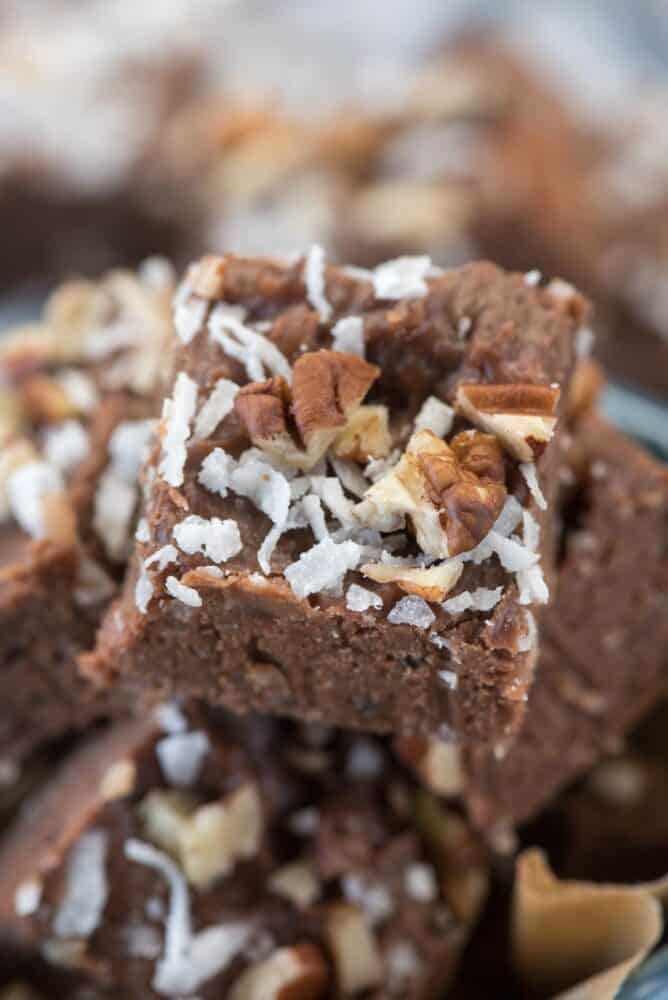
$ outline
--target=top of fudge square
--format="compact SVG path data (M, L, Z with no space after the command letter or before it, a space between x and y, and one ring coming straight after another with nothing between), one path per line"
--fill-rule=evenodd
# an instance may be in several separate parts
M173 392L164 409L154 489L165 492L184 516L173 524L174 560L185 570L201 566L204 556L227 569L282 573L297 598L342 591L351 570L363 578L345 592L350 609L377 607L373 584L393 583L408 597L394 607L389 618L421 624L457 585L466 564L498 559L524 605L543 600L544 584L538 558L538 526L530 510L546 506L538 472L558 419L562 385L568 380L574 357L574 333L584 324L586 305L570 286L558 281L538 289L535 275L507 275L488 262L442 272L427 257L401 258L368 271L326 266L321 249L316 247L294 262L209 256L190 268L176 296L175 323L180 341ZM230 493L247 499L244 521L217 523L214 516ZM502 590L460 594L458 606L492 610ZM189 602L198 598L174 583L174 593Z

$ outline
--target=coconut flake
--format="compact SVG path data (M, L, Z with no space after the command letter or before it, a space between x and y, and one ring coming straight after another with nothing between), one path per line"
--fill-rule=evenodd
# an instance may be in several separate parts
M424 296L429 291L425 280L431 269L431 259L427 256L405 256L385 262L374 269L372 278L376 297L380 299L389 299L396 300L404 298Z
M33 538L43 538L47 531L43 515L43 501L45 497L61 493L64 489L64 481L60 470L46 461L35 461L26 463L15 470L7 480L6 488L8 504L12 515L23 530Z
M516 576L518 585L520 591L519 602L522 606L536 603L541 604L547 604L549 601L549 589L546 584L542 570L539 564L535 564L526 569L517 572Z
M90 448L88 433L80 422L75 420L67 420L46 430L44 437L44 452L46 460L64 473L68 473L87 458Z
M353 504L345 495L340 481L337 477L315 476L310 476L312 492L319 496L331 512L341 523L344 527L354 525Z
M323 322L328 322L332 313L332 307L326 298L325 281L325 251L320 245L312 245L306 257L304 267L304 277L307 298L310 304L318 313Z
M445 669L438 672L439 679L452 691L457 690L458 686L458 675L453 671Z
M56 936L63 938L88 938L97 928L108 897L108 885L105 868L108 845L108 834L101 830L92 830L83 834L73 847L69 857L64 894L53 922L53 929Z
M187 787L192 785L199 775L203 761L210 747L209 740L205 732L197 730L190 732L172 734L159 741L156 745L156 752L164 777L171 785L179 787Z
M34 914L39 908L41 901L43 889L42 883L37 879L31 879L20 884L17 888L14 895L14 909L17 916L24 917Z
M240 387L229 379L221 378L216 383L210 395L201 408L196 418L193 436L195 440L200 440L211 436L219 425L234 408L234 402Z
M498 556L502 566L507 572L514 573L527 569L537 562L538 556L519 541L513 538L505 538L493 530L486 537L492 549Z
M533 269L525 273L524 278L525 284L530 287L534 287L538 286L541 280L542 276L541 272L537 269Z
M289 565L285 571L285 575L295 595L301 599L318 592L336 590L343 582L346 573L356 568L363 557L364 551L361 546L351 541L337 543L328 538L301 554L297 561Z
M365 478L357 464L350 460L338 458L329 455L328 459L334 471L341 482L344 488L357 497L362 498L369 487L369 483Z
M208 305L206 300L197 298L192 295L188 286L184 281L177 292L174 299L174 325L176 333L182 343L189 345L205 322Z
M479 588L472 592L467 590L442 603L441 607L450 614L458 614L471 609L484 612L491 610L501 599L504 587L500 586L494 589Z
M168 576L165 582L165 590L175 599L188 606L195 608L202 606L202 598L196 589L183 584L175 576Z
M404 886L407 894L413 899L419 902L426 903L433 902L438 896L438 886L434 870L431 865L415 862L408 865L404 873Z
M425 600L415 595L408 595L397 602L389 612L387 619L391 624L406 624L423 629L429 628L435 620L435 615Z
M288 822L289 830L299 836L309 837L316 833L318 829L320 821L320 815L318 811L315 807L307 807L294 811L290 816Z
M97 536L102 540L106 553L113 561L124 561L129 551L132 521L138 497L137 486L128 483L122 478L116 475L112 468L108 468L100 478L94 495L93 528Z
M520 638L517 649L521 652L529 652L537 646L538 632L536 621L534 616L528 609L525 613L526 617L526 633Z
M230 477L236 463L232 457L220 448L215 448L203 461L198 477L198 482L207 489L225 498L230 484Z
M309 494L301 500L301 506L304 512L310 528L314 536L318 542L323 540L329 536L321 501L319 497L313 494Z
M186 732L188 728L188 721L177 703L172 701L161 704L155 710L154 715L157 723L161 730L166 733L171 735L180 734Z
M201 553L216 563L221 563L238 554L243 547L237 522L231 519L222 520L216 517L208 519L191 514L173 527L173 536L179 548L187 554Z
M529 489L531 495L540 509L547 510L547 502L539 484L535 462L519 463L519 469L525 480Z
M229 487L236 493L249 499L276 525L284 525L287 519L291 499L290 486L286 477L264 461L252 458L232 470L229 480Z
M175 487L182 486L184 479L184 467L187 455L186 442L190 435L190 425L195 413L198 389L197 384L184 372L180 372L176 379L172 399L166 399L163 408L163 416L165 427L162 444L163 456L159 466L159 472L170 485Z
M428 430L440 438L445 438L450 432L454 418L454 409L433 395L426 399L416 417L414 427L414 431Z
M135 533L135 540L141 543L147 543L150 539L150 530L148 520L144 517L139 519Z
M586 358L590 356L593 348L595 338L592 329L588 327L582 327L576 332L575 339L575 350L578 358Z
M279 349L266 337L244 324L245 310L221 302L214 308L209 319L208 327L212 339L217 342L228 356L234 358L244 365L248 378L252 381L263 381L266 377L266 370L273 375L281 375L290 383L292 374L289 362Z
M131 838L125 842L125 855L129 859L157 870L167 881L170 891L170 902L166 919L163 957L157 962L152 984L157 993L168 996L178 996L190 993L209 979L223 971L248 942L252 932L252 924L235 923L214 925L193 935L190 911L190 899L185 878L174 862L164 853L141 841Z
M540 539L540 526L529 511L523 511L523 544L532 552L537 553Z
M359 907L365 914L372 926L380 924L391 916L394 911L394 904L389 890L379 882L371 881L368 877L354 873L343 875L341 882L341 887L345 899Z
M376 593L357 584L351 584L346 593L346 606L348 610L359 613L367 611L372 608L378 610L382 609L383 605L382 598Z
M335 324L332 330L333 343L331 350L357 355L363 358L365 354L364 323L361 317L349 316L341 319Z
M152 420L133 420L119 423L110 437L108 447L112 467L116 475L127 483L136 484L150 438L156 423Z
M161 572L172 562L178 562L178 553L176 548L170 544L166 544L145 559L143 565L147 569L155 565L157 572Z
M143 566L135 584L135 605L141 614L146 614L150 602L153 596L154 590L153 583Z
M353 744L347 756L346 765L346 774L353 780L369 780L378 778L383 772L385 764L384 754L377 744L365 739L358 739Z

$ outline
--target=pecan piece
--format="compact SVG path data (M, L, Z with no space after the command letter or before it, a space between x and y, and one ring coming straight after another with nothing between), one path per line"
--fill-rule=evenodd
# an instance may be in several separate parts
M193 293L203 298L212 300L222 298L224 291L224 273L225 263L224 258L214 255L206 255L196 263L188 276L190 287Z
M387 407L380 405L361 406L352 414L343 430L335 439L332 450L337 457L344 458L363 464L372 459L385 458L390 452L392 445Z
M328 968L321 953L312 943L302 942L292 946L279 947L267 958L252 965L243 972L230 991L229 1000L317 1000L325 994L329 978Z
M464 566L460 563L452 561L428 568L403 566L384 563L364 564L359 571L367 578L379 583L396 583L404 592L417 595L427 601L436 602L444 600L447 595L457 582Z
M553 436L557 419L556 412L561 390L556 386L525 384L462 384L458 387L456 401L460 411L477 427L497 437L505 449L520 462L531 462L540 456Z

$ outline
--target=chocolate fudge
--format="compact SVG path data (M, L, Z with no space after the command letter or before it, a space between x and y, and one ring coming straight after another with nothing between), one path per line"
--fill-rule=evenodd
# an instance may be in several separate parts
M243 724L194 707L184 711L171 703L143 722L121 724L74 757L38 804L18 824L0 854L0 937L25 953L40 953L54 967L66 967L74 982L90 985L93 996L184 996L244 998L363 996L423 1000L440 997L486 893L486 854L461 818L422 789L379 739L255 718Z
M176 297L177 351L172 389L164 407L160 434L144 472L146 498L137 550L121 597L105 619L94 655L83 658L83 670L100 686L202 697L241 713L253 710L378 731L439 731L498 746L511 740L523 716L536 655L534 614L548 599L553 560L548 534L540 541L556 488L561 393L569 388L576 336L586 318L586 305L573 289L558 281L544 288L483 263L447 272L432 268L428 258L403 258L370 272L325 266L319 247L292 263L235 257L205 258L190 270Z
M116 589L128 555L138 499L137 471L156 409L156 392L169 341L171 272L166 263L154 259L138 274L116 271L97 282L75 280L59 288L48 300L41 321L15 331L0 341L0 695L4 704L0 722L0 757L5 768L15 767L31 748L88 719L99 710L75 669L75 655L92 645L101 613Z
M497 760L472 748L461 767L466 774L467 798L476 822L488 828L496 822L526 820L535 814L556 792L591 767L605 753L615 749L626 732L665 694L668 659L668 469L595 415L583 418L574 434L563 472L565 494L562 502L561 555L554 600L545 610L540 627L540 658L521 735L504 758Z

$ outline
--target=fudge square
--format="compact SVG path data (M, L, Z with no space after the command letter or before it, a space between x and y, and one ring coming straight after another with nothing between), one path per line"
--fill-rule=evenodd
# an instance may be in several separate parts
M37 322L9 332L0 343L0 701L0 759L12 770L36 745L86 721L100 710L76 671L76 655L94 644L95 632L129 554L135 508L139 499L137 473L156 408L156 390L170 337L173 278L168 264L154 260L139 272L113 271L96 281L72 280L54 290Z
M83 670L101 686L122 683L163 696L168 692L205 698L243 714L252 710L377 731L445 730L467 739L504 745L522 719L536 656L534 611L548 600L552 563L548 534L541 535L556 487L555 458L562 398L569 388L577 337L588 312L581 297L561 281L537 288L533 275L506 274L487 262L441 272L425 257L394 260L369 271L326 266L316 246L290 264L264 258L207 257L191 268L177 294L175 375L156 443L144 472L145 506L135 558L123 595L105 618L94 654L83 659Z
M93 987L95 996L151 998L197 996L205 1000L277 1000L281 998L388 997L422 1000L441 997L487 893L487 854L459 814L440 805L393 757L386 740L256 717L240 724L193 707L183 711L170 703L142 722L122 723L77 753L9 836L0 856L0 939L69 972L73 985Z

